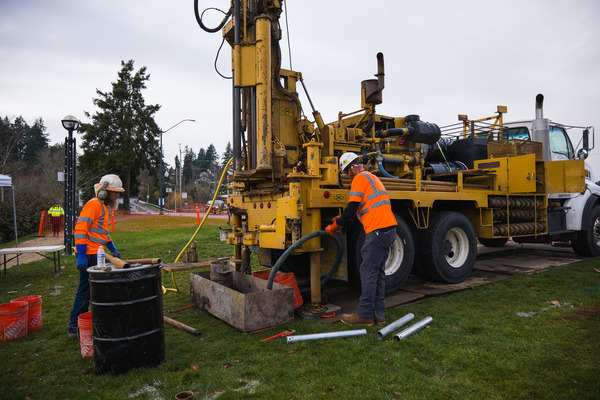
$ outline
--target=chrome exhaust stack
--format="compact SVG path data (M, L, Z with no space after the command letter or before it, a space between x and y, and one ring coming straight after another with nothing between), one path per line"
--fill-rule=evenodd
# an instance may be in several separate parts
M544 118L543 117L543 102L544 98L543 94L539 94L536 96L535 111L535 118L532 122L532 140L538 142L542 143L542 152L544 161L552 161L552 153L549 136L549 120Z

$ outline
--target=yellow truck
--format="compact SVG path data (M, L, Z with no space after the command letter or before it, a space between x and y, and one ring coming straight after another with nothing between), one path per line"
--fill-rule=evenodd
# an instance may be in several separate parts
M283 1L233 0L220 25L209 29L204 24L195 0L196 17L202 28L210 32L221 31L223 38L231 47L233 82L233 173L231 177L232 194L227 200L233 219L233 230L228 237L241 270L248 271L251 252L258 255L259 263L310 275L312 313L322 309L321 278L325 275L357 283L361 242L365 236L359 222L348 225L335 239L319 234L348 202L350 181L339 172L338 159L345 151L361 154L367 168L379 176L386 187L398 222L397 237L390 251L386 268L386 291L398 290L411 273L439 282L458 283L468 277L474 265L478 242L491 246L502 246L510 238L518 242L570 241L577 253L587 256L600 256L600 188L587 179L584 159L594 143L592 127L583 128L584 146L577 157L573 149L564 157L553 157L549 121L542 116L543 95L536 99L536 118L522 125L503 123L507 107L499 106L494 117L472 120L461 114L457 126L442 130L438 125L420 120L418 115L390 116L376 113L385 84L384 55L376 54L376 78L361 82L360 109L339 113L335 121L326 124L313 104L300 72L282 68L279 42L282 37L279 22ZM306 115L297 93L302 86L311 107L310 118Z

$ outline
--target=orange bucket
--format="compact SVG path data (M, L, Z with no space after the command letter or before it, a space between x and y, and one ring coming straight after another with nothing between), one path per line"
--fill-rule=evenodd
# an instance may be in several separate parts
M11 300L11 302L28 302L28 333L39 329L42 327L42 300L40 295L34 295Z
M79 337L80 341L81 353L82 357L90 359L94 358L93 344L92 331L92 312L87 312L82 314L78 317Z
M281 273L277 272L275 277L273 281L277 283L292 287L294 290L294 309L298 308L303 305L303 300L298 286L293 273ZM263 270L261 271L257 271L252 274L254 276L261 279L268 280L271 270Z
M10 303L0 304L0 340L4 342L9 341L16 340L26 336L27 334L27 325L28 303L24 301L15 301Z

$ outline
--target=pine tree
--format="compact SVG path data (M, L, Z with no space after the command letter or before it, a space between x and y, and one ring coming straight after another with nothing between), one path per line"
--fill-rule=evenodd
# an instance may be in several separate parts
M233 156L233 154L232 147L230 142L228 142L226 146L225 152L223 154L221 158L221 167L224 168L228 162Z
M144 66L134 73L134 60L122 61L117 83L112 83L112 92L95 91L99 97L92 101L101 110L92 116L92 123L82 123L79 132L83 134L82 147L84 151L79 160L79 169L88 176L94 176L96 181L104 174L117 174L122 180L125 191L123 195L123 205L125 210L129 210L131 196L136 195L139 189L136 180L143 169L149 169L155 177L160 158L160 148L159 144L160 130L154 119L154 114L160 109L160 105L146 105L141 91L146 88L146 83L150 78ZM91 197L91 187L88 187L87 198ZM90 117L89 113L85 112L86 117Z

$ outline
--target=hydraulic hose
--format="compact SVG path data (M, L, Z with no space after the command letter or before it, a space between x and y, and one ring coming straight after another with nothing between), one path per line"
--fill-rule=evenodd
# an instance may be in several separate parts
M198 10L198 6L199 0L194 0L194 11L196 20L200 27L207 32L212 33L218 32L224 26L228 19L231 15L232 10L231 8L226 12L223 11L217 8L212 7L205 9L200 15ZM210 9L215 10L222 12L225 15L223 19L219 24L219 25L213 28L208 27L203 24L202 19L203 13Z
M379 169L382 174L387 177L392 178L398 179L399 178L390 174L385 170L381 161L378 162Z
M210 206L201 222L195 232L191 238L176 258L175 262L178 262L182 255L186 250L192 242L199 232L205 221L208 217L212 208L217 197L224 178L226 176L227 170L229 166L233 160L231 157L230 159L224 168L218 185L216 189Z
M205 221L207 219L214 204L214 202L218 194L224 178L226 174L228 168L232 162L234 158L230 158L224 169L218 185L216 189L210 206L201 222L195 232L191 238L181 251L177 257L174 262L178 262L181 257L186 250L188 248L199 232ZM163 285L163 294L169 291L179 292L179 288L175 279L175 274L173 269L171 273L172 280L176 288L165 288Z
M273 267L268 278L267 289L272 291L273 282L277 272L291 253L305 242L316 237L329 235L325 230L319 230L311 233L301 238L289 247L279 258ZM340 239L336 236L334 236L336 244L336 258L332 267L325 277L324 275L320 285L323 285L329 281L340 264L342 256L342 244Z

